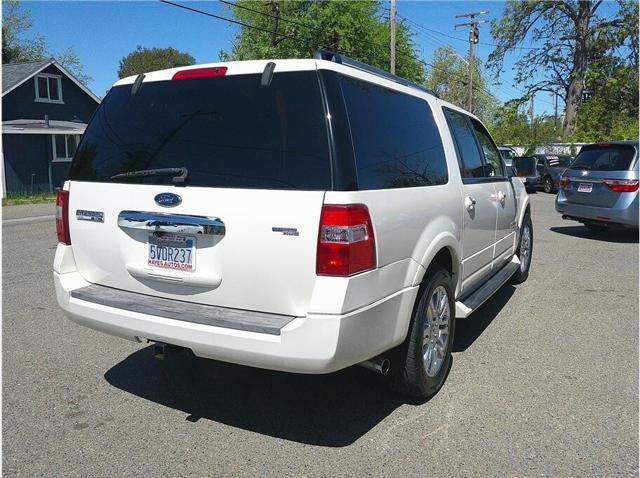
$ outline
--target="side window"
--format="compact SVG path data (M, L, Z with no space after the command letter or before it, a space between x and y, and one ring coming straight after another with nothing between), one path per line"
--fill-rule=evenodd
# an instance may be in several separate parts
M481 178L485 177L485 173L483 163L473 132L469 126L466 115L449 109L444 109L445 114L448 124L457 147L458 157L462 178Z
M357 171L359 189L403 188L444 184L448 181L448 171L441 138L429 105L425 100L355 79L343 75L341 82L349 119Z
M486 129L476 119L471 119L474 128L479 142L484 154L487 163L488 171L488 176L493 177L504 177L505 175L502 161L498 150Z
M41 74L35 77L35 101L44 102L63 103L62 98L62 90L61 75Z

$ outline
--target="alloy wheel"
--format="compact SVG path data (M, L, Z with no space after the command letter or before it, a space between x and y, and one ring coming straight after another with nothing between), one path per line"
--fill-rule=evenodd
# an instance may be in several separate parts
M429 377L433 377L437 375L444 363L448 346L450 333L450 322L451 314L448 293L444 286L438 286L433 291L429 300L424 321L423 345L422 349L423 363L426 372Z
M526 271L531 254L531 233L530 229L529 224L525 224L523 228L520 246L520 267L522 272Z

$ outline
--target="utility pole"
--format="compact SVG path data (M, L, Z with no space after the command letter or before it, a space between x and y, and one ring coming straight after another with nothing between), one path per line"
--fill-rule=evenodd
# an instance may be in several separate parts
M271 3L272 28L271 35L271 46L274 47L278 44L277 38L278 28L279 24L280 10L278 0L272 0Z
M557 139L558 133L558 95L557 91L554 91L554 134Z
M485 20L476 20L477 16L489 13L487 10L477 12L473 12L456 15L455 18L469 18L469 22L455 25L455 29L468 26L470 28L469 33L469 42L468 63L469 69L467 91L467 109L471 112L473 112L473 80L474 58L474 47L479 41L479 32L478 25L488 22Z
M395 75L396 65L396 0L390 0L390 73Z
M534 101L535 93L532 93L531 97L530 112L530 122L532 138L535 142L535 127L534 106Z

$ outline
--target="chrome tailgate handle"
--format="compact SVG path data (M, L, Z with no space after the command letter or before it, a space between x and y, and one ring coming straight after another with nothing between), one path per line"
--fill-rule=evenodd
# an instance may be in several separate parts
M150 212L132 211L122 211L118 217L118 226L123 229L143 230L145 231L208 235L221 236L225 236L225 225L219 218L202 216Z

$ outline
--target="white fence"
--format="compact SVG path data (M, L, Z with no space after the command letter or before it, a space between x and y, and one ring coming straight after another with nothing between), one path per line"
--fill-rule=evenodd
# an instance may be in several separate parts
M572 144L575 148L575 155L579 152L582 146L591 143L552 143L548 144L537 145L534 154L550 154L571 155ZM510 147L516 151L517 155L522 156L530 147L530 145L519 145L505 144L504 146Z

